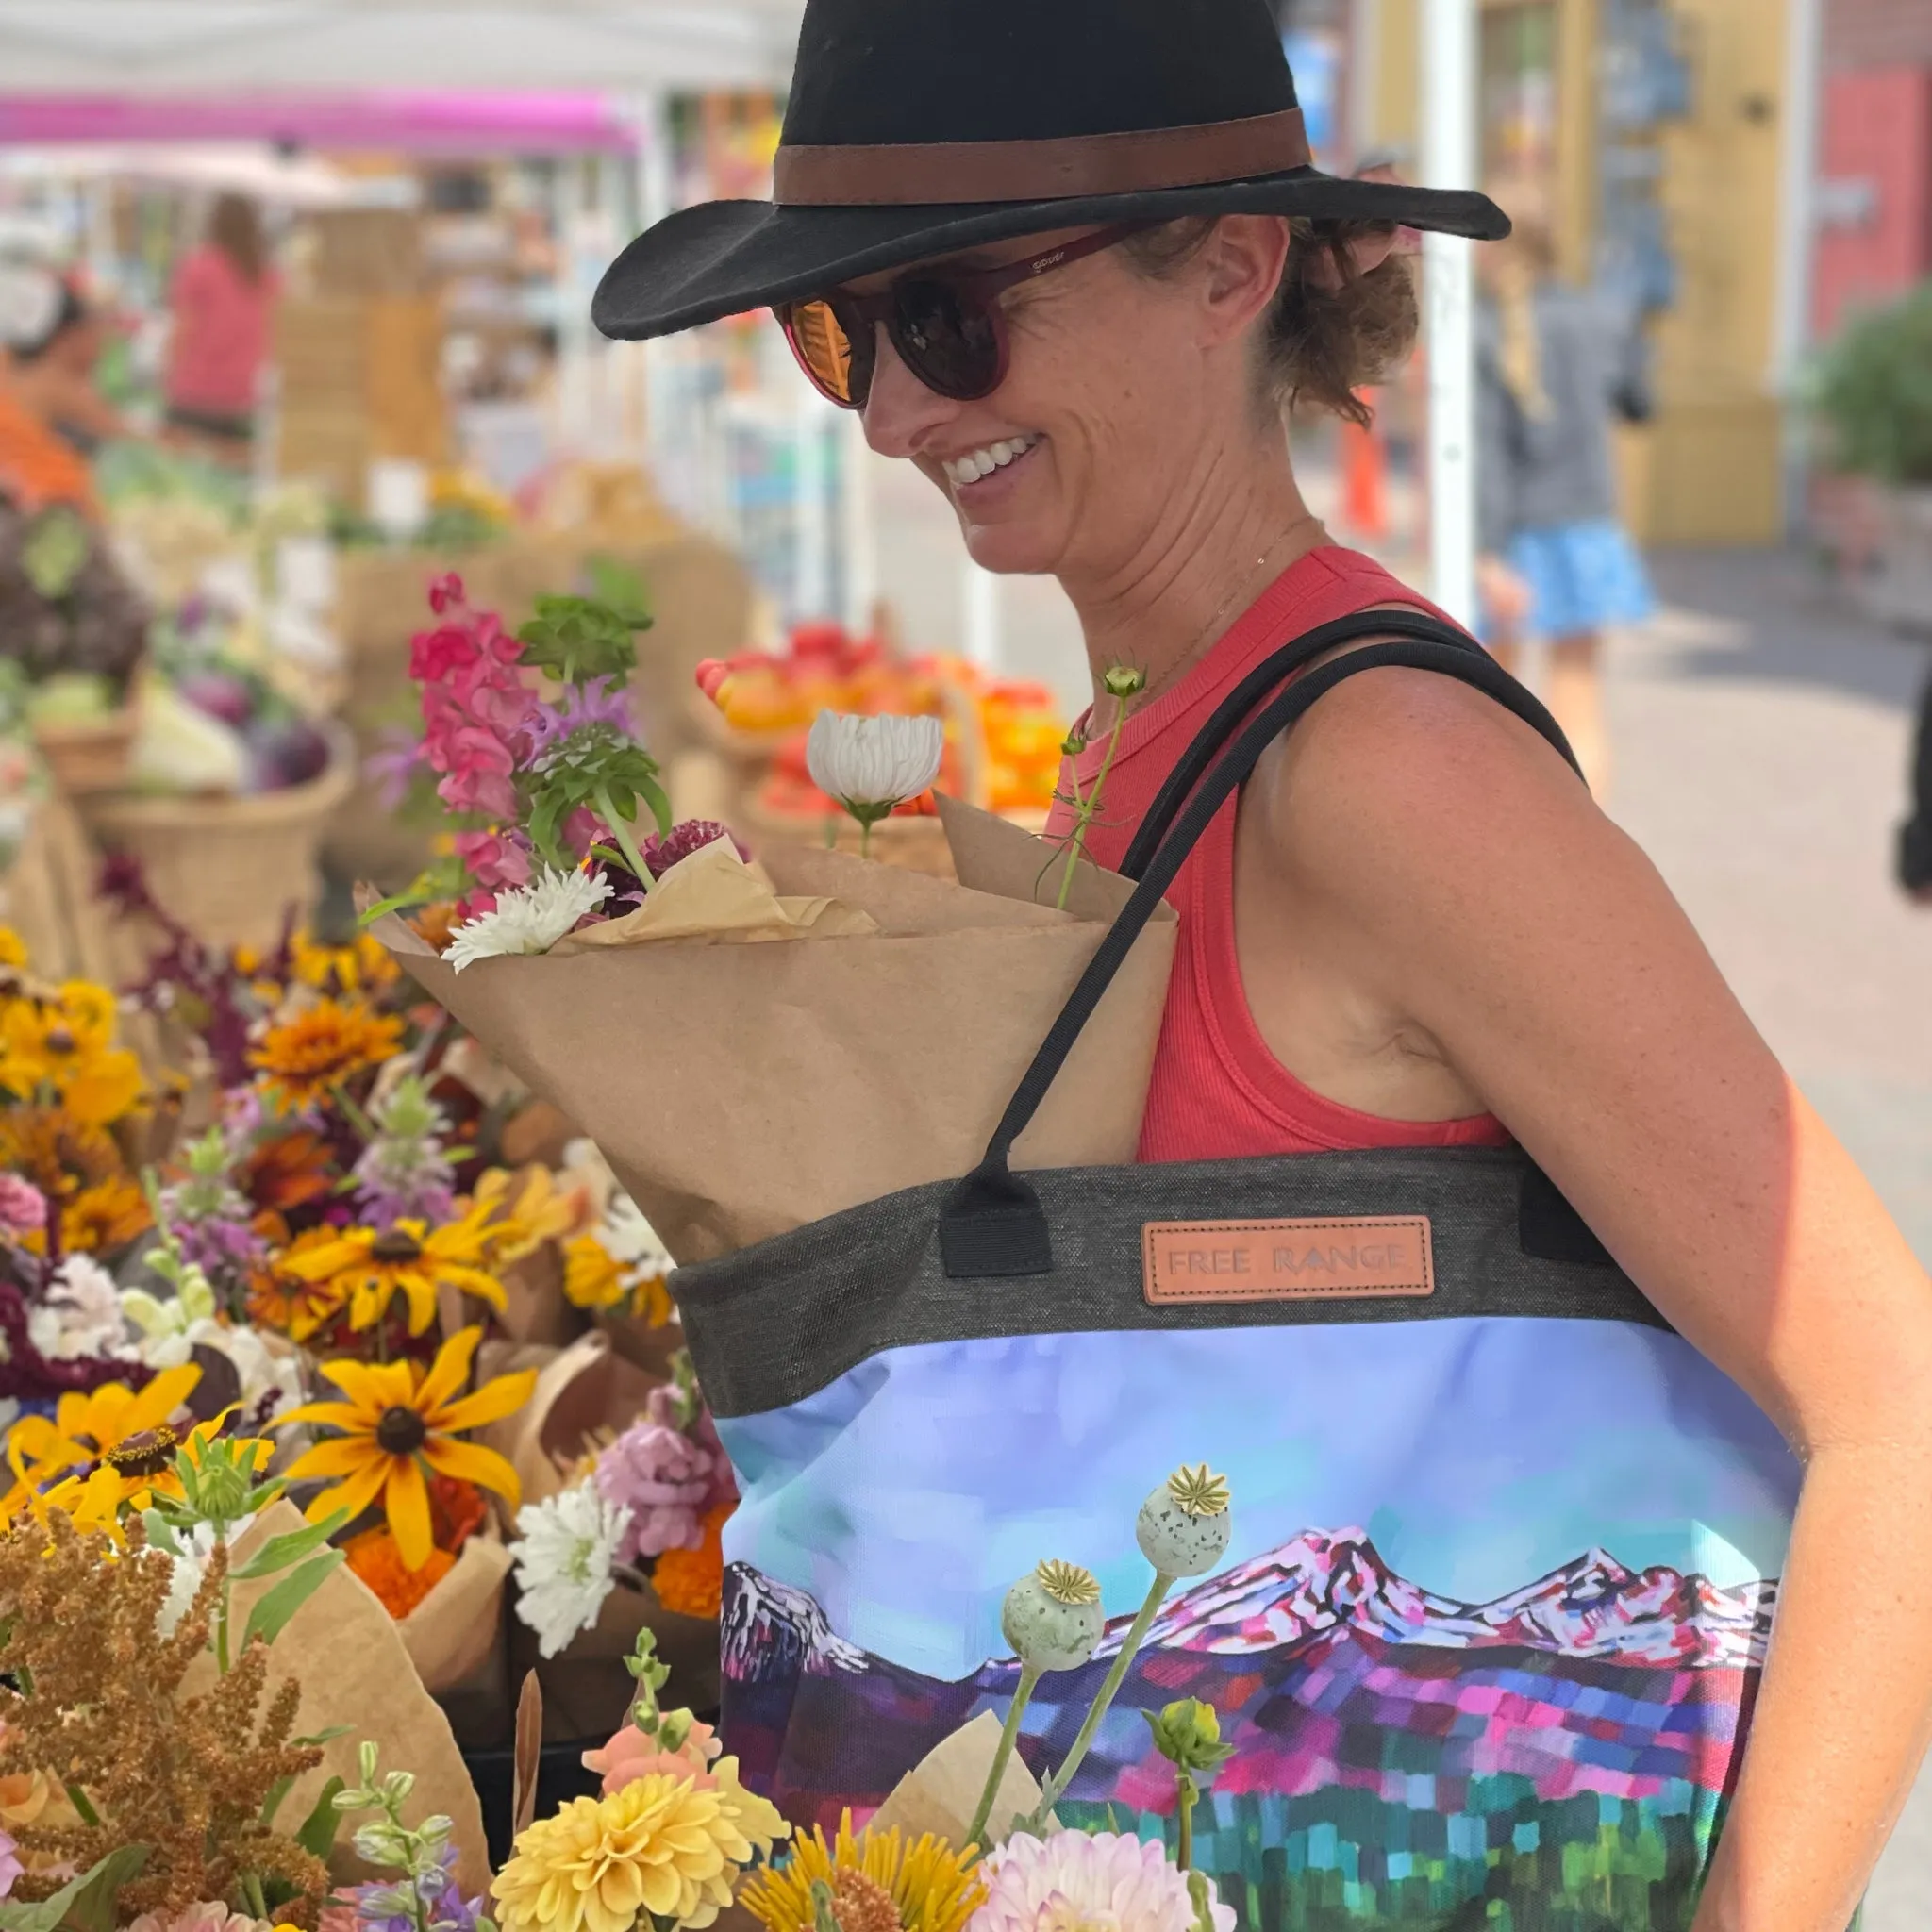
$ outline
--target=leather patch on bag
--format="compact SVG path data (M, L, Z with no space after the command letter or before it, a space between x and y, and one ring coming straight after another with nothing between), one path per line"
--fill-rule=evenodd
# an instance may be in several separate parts
M1144 1296L1150 1304L1219 1303L1429 1296L1434 1291L1430 1220L1426 1216L1152 1223L1143 1225Z

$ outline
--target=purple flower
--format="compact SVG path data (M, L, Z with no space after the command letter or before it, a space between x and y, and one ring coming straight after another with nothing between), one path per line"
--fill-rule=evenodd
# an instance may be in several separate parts
M416 1876L413 1887L425 1905L431 1932L475 1932L483 1903L480 1896L465 1900L453 1875L434 1866ZM415 1918L407 1908L408 1880L391 1883L368 1883L348 1889L356 1902L358 1918L364 1932L417 1932Z
M704 1514L722 1504L737 1505L739 1495L733 1467L716 1429L710 1409L698 1396L694 1414L681 1425L679 1418L684 1411L685 1394L675 1384L659 1384L646 1397L645 1421L686 1435L712 1457L712 1484L700 1511Z
M567 687L559 701L539 707L525 727L532 761L558 748L575 733L595 725L627 741L637 738L637 726L627 690L611 680L601 679L588 685Z
M14 1884L23 1873L24 1867L17 1855L16 1842L9 1834L0 1829L0 1899L10 1895Z
M609 1503L631 1511L631 1522L618 1551L621 1562L658 1556L672 1548L695 1549L702 1543L701 1515L713 1490L713 1457L710 1452L675 1429L645 1421L633 1425L598 1456L594 1479L598 1491Z
M717 821L690 820L674 826L669 833L652 835L641 848L641 854L655 878L661 878L671 867L720 839L730 840L741 859L749 861L750 853L726 825Z
M389 724L379 733L377 745L363 759L363 775L377 787L383 808L393 813L408 796L416 772L424 766L422 743L418 735L408 727Z
M214 1216L196 1222L183 1222L175 1227L185 1257L215 1281L243 1277L267 1257L268 1242L245 1222Z

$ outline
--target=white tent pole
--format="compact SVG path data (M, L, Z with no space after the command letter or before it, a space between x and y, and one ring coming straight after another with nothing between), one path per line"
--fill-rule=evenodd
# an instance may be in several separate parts
M1475 520L1473 263L1468 242L1430 232L1424 239L1429 408L1427 464L1433 597L1453 617L1467 624L1475 616L1474 566ZM1476 0L1422 0L1422 173L1424 185L1441 189L1473 188L1476 172Z
M962 563L961 606L962 656L987 675L998 675L1002 668L1003 649L1000 577L981 567L968 554Z
M1794 394L1805 357L1811 344L1811 295L1817 243L1816 183L1823 103L1823 0L1792 0L1788 9L1779 205L1782 211L1769 385L1784 404L1783 454L1786 530L1796 535L1804 525L1807 448L1806 414Z
M862 415L858 411L842 412L841 495L845 624L852 635L862 635L869 629L878 596L878 552L874 475L874 456L866 441Z

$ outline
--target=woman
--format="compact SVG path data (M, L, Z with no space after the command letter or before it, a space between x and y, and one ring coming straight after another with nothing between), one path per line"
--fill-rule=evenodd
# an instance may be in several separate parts
M175 428L218 456L243 458L253 436L260 372L267 354L276 286L256 208L242 196L224 193L213 205L205 240L183 259L175 274L172 292L173 327L166 379L167 418Z
M1641 560L1616 519L1616 490L1608 425L1612 409L1640 420L1647 407L1628 365L1636 340L1626 321L1592 291L1570 288L1557 278L1554 238L1536 190L1506 179L1489 191L1511 216L1512 234L1485 246L1477 258L1485 292L1478 358L1480 580L1492 649L1512 671L1524 635L1541 637L1550 647L1550 703L1599 799L1607 789L1608 749L1601 713L1599 661L1604 630L1648 618L1654 604Z
M1074 1318L1043 1307L1039 1263L945 1250L958 1292L997 1311L974 1357L997 1386L965 1408L957 1378L919 1407L897 1394L928 1354L841 1333L844 1369L774 1413L714 1387L746 1500L727 1537L726 1731L751 1774L833 1820L876 1752L903 1770L928 1740L919 1713L1004 1705L1011 1666L934 1668L950 1631L891 1586L927 1575L982 1620L1045 1534L1089 1535L1072 1504L1123 1413L1194 1402L1204 1426L1274 1432L1284 1484L1324 1455L1317 1410L1409 1486L1379 1513L1272 1552L1302 1582L1322 1576L1322 1623L1284 1595L1172 1641L1170 1686L1265 1644L1271 1619L1302 1617L1287 1690L1242 1726L1211 1804L1252 1821L1257 1863L1229 1845L1210 1869L1246 1870L1250 1921L1467 1927L1510 1906L1516 1924L1708 1932L1843 1932L1932 1729L1932 1293L1879 1203L1766 1050L1657 876L1536 728L1468 680L1391 661L1336 682L1219 813L1171 890L1182 935L1136 1169L1103 1172L1091 1188L1208 1187L1217 1174L1436 1174L1453 1188L1521 1169L1523 1251L1554 1254L1587 1297L1589 1243L1553 1231L1517 1141L1677 1333L1642 1357L1664 1377L1488 1384L1488 1331L1469 1329L1460 1369L1407 1374L1411 1324L1357 1328L1390 1366L1343 1413L1314 1376L1252 1399L1193 1388L1194 1329L1164 1330L1169 1369L1128 1391L1043 1375ZM862 410L873 448L913 462L948 501L982 566L1056 575L1078 612L1097 691L1076 781L1091 795L1117 719L1110 686L1131 694L1090 843L1113 862L1199 724L1274 647L1337 617L1426 607L1366 558L1331 546L1296 486L1280 421L1284 395L1345 410L1413 333L1413 298L1388 240L1396 223L1493 237L1504 225L1482 198L1332 179L1310 168L1266 0L1123 0L1099 41L1079 0L808 0L773 205L726 202L676 214L632 244L598 292L607 332L649 337L773 302L814 382ZM1596 1495L1627 1544L1577 1552L1552 1596L1472 1587L1433 1516L1470 1502L1428 1486L1446 1462L1493 1500L1486 1533L1505 1543L1537 1491L1581 1484L1586 1453L1623 1458ZM1482 1809L1556 1706L1600 1713L1624 1657L1600 1647L1646 1590L1688 1602L1663 1645L1723 1640L1757 1690L1748 1752L1732 1751L1751 1701L1723 1671L1653 1679L1669 1719L1585 1720L1522 1791L1522 1814ZM1644 1534L1645 1500L1722 1437L1728 1472L1764 1499L1787 1481L1767 1415L1792 1445L1790 1524L1770 1664L1756 1679L1769 1587L1735 1594L1712 1580L1734 1557L1717 1502L1676 1524L1668 1559ZM1560 1602L1455 1722L1391 1717L1402 1630L1433 1629L1444 1681ZM903 1470L991 1456L1003 1434L1026 1450L1023 1527L951 1474L913 1495ZM1679 1724L1709 1749L1690 1852L1644 1782ZM1639 1815L1679 1848L1571 1897L1569 1833L1585 1872ZM1392 1621L1349 1652L1366 1677L1308 1676L1307 1644L1341 1643L1371 1597ZM679 1276L687 1324L715 1324L737 1258ZM824 1272L889 1209L879 1204L796 1239ZM1487 1464L1458 1441L1542 1405L1542 1432ZM867 1264L895 1284L932 1265L925 1237ZM1435 1551L1436 1573L1390 1580L1390 1550ZM1477 1774L1435 1774L1469 1722ZM1333 1328L1251 1331L1317 1355ZM897 1419L863 1459L844 1448L883 1409ZM1547 1321L1540 1345L1563 1348L1589 1322ZM994 1217L1034 1197L998 1172ZM797 1352L819 1347L809 1309L787 1332ZM1063 1746L1058 1716L1028 1720L1029 1739ZM1632 1423L1611 1444L1600 1408L1627 1404ZM880 1319L942 1319L906 1296ZM1430 1410L1444 1389L1462 1406L1449 1429ZM1698 1895L1716 1812L1723 1838Z

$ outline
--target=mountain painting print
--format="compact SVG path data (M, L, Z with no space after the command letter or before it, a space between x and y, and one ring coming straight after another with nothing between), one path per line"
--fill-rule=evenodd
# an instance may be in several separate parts
M1212 1705L1234 1755L1196 1813L1195 1857L1246 1924L1307 1928L1513 1926L1520 1932L1619 1932L1684 1924L1767 1645L1776 1588L1768 1582L1725 1590L1665 1568L1635 1573L1596 1550L1517 1591L1480 1606L1437 1597L1391 1572L1361 1530L1309 1531L1167 1602L1058 1813L1065 1824L1174 1837L1174 1771L1154 1749L1144 1715L1189 1695ZM1020 1674L1017 1659L995 1659L957 1682L924 1676L840 1640L811 1596L737 1563L726 1576L723 1626L726 1728L743 1769L798 1823L834 1828L845 1807L862 1822L911 1763L983 1710L1004 1715ZM1063 1757L1131 1619L1120 1617L1082 1670L1043 1678L1026 1712L1019 1750L1038 1775Z

